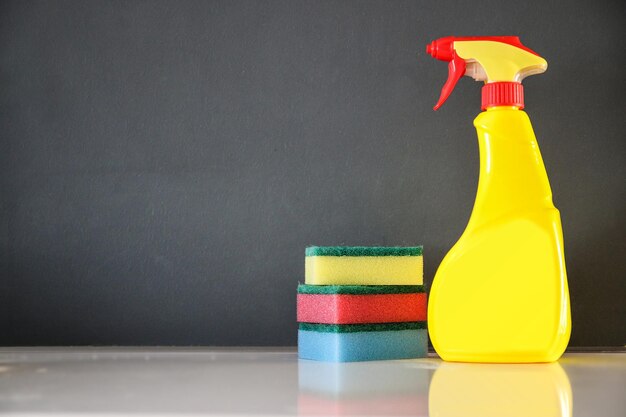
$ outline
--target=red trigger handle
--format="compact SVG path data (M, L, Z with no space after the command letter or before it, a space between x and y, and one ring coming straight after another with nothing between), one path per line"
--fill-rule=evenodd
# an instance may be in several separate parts
M458 81L466 73L466 64L464 60L457 56L456 52L453 47L455 41L488 41L505 43L516 47L536 55L537 53L523 45L517 36L498 36L476 37L456 37L450 36L435 40L426 46L426 52L434 58L444 61L449 62L448 71L448 78L442 89L439 100L433 110L438 110L450 95ZM519 103L518 99L515 103Z
M452 50L452 58L449 62L448 69L448 77L443 87L442 88L440 97L437 103L433 109L437 110L441 107L451 94L460 78L465 74L466 70L466 65L465 60L459 57L456 53L456 51Z

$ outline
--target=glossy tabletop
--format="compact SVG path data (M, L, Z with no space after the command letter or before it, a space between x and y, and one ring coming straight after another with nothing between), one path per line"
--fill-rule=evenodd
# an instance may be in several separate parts
M0 348L0 413L26 415L98 414L105 415L307 415L519 416L626 416L626 353L568 353L556 364L502 365L446 363L435 357L412 360L336 364L298 360L295 349L127 348Z

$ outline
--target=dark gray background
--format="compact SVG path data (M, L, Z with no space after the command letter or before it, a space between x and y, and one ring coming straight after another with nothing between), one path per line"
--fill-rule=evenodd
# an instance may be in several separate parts
M0 222L0 345L114 344L119 345L295 345L295 287L302 278L305 245L425 245L425 279L429 285L441 259L462 232L470 214L477 182L478 150L472 120L479 111L480 85L465 77L440 112L431 111L447 74L447 65L424 54L429 41L447 35L516 35L549 60L548 73L526 79L526 104L540 144L563 223L573 320L572 346L622 346L626 343L625 144L625 11L620 1L498 1L219 2L137 1L101 2L3 2L0 11L0 127L1 205Z

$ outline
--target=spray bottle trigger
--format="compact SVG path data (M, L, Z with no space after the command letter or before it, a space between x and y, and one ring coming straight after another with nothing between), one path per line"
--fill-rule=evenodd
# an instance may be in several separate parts
M434 110L438 110L448 98L454 89L459 79L465 74L466 68L466 64L465 60L459 57L453 49L452 54L452 58L449 62L448 69L448 77L442 89L440 97L437 103L434 107Z

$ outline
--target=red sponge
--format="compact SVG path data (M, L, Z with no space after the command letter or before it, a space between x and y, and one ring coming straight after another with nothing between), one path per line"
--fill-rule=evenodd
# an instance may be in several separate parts
M426 320L426 293L378 294L357 295L351 294L297 294L297 321L307 323L343 324L417 322Z

